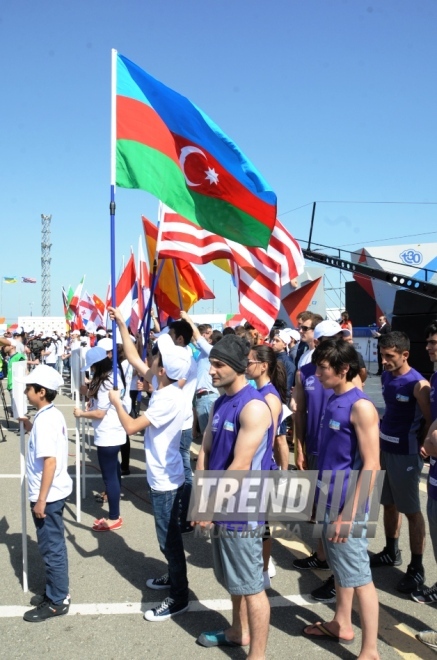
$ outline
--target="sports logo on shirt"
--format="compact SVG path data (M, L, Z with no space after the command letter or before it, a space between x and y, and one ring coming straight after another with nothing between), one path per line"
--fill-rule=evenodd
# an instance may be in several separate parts
M409 396L404 395L397 393L396 396L396 401L401 402L409 402L410 398Z
M305 390L314 390L315 378L314 376L309 376L305 382Z
M231 422L227 420L226 420L223 425L223 429L226 431L234 432L234 424Z
M216 413L213 418L211 428L213 432L216 432L218 430L219 420L220 422L220 417L219 413Z

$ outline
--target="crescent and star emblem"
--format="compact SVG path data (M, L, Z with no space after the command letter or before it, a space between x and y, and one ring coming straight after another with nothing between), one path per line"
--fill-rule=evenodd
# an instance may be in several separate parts
M197 153L201 155L205 160L207 168L204 172L205 172L205 180L209 181L210 185L214 184L217 185L219 180L219 176L217 172L212 168L207 165L207 159L203 151L197 147L193 146L186 146L181 149L179 159L180 165L186 181L187 185L192 187L196 187L202 185L202 181L198 183L191 181L186 174L185 169L185 164L188 157L192 154Z

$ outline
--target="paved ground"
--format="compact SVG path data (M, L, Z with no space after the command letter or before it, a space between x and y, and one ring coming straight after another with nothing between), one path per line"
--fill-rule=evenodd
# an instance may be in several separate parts
M146 497L142 440L138 435L132 439L132 475L123 479L122 515L125 523L119 533L93 534L90 528L95 517L101 517L104 507L96 503L93 494L102 488L94 449L87 456L87 496L82 502L82 521L76 522L75 492L70 497L65 516L69 556L72 603L69 615L39 625L22 622L22 614L27 609L30 596L44 588L43 568L37 549L32 521L28 513L29 593L22 591L21 518L19 472L19 439L12 423L6 441L0 445L0 640L0 658L64 658L105 659L127 658L134 660L145 657L173 660L177 658L245 658L247 653L242 649L203 649L194 642L201 631L226 626L230 614L230 604L226 592L213 578L209 543L190 535L185 539L191 594L191 610L177 619L160 624L144 622L141 613L157 600L156 593L145 587L146 578L164 573L165 565L157 545L151 511ZM267 657L276 659L317 657L350 659L358 656L361 634L356 627L356 643L344 648L332 642L315 643L302 637L301 630L306 623L331 618L334 605L317 605L308 595L327 575L322 572L299 573L291 567L292 559L309 553L312 546L312 526L306 523L300 526L301 538L273 542L273 556L277 569L269 595L272 607L271 623ZM399 569L381 569L374 575L381 603L379 651L382 659L409 658L433 658L435 654L414 639L415 632L437 625L434 607L418 605L392 588L402 573ZM74 425L71 400L63 395L57 399L70 427L70 464L74 475ZM437 580L437 572L429 543L425 557L428 585ZM370 377L366 389L378 407L382 404L378 378ZM383 545L383 531L380 523L377 538L371 542L371 549L378 551ZM408 560L406 526L402 532L401 545L404 550L404 569ZM425 506L426 467L421 490Z

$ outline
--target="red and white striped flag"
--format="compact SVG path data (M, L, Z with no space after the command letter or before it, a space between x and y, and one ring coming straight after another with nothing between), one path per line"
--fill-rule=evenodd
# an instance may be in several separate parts
M263 334L268 334L277 316L280 305L281 264L270 256L266 251L260 248L250 248L221 237L199 227L166 207L161 218L161 234L158 249L160 257L182 259L203 265L214 259L228 259L236 266L234 274L236 278L238 288L240 312L244 318Z

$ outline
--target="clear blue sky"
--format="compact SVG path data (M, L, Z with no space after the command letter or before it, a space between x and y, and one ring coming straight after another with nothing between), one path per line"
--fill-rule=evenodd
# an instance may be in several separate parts
M359 246L399 236L424 234L417 241L435 241L437 205L350 205L342 200L436 202L436 152L437 6L434 0L221 0L217 2L194 0L123 0L77 0L68 3L49 0L3 1L0 11L0 49L2 62L1 199L2 254L0 276L36 277L38 285L3 286L2 314L13 320L19 314L40 313L40 267L41 213L52 214L52 315L62 314L61 286L75 285L86 272L86 290L104 297L109 271L110 50L114 48L169 86L192 99L241 147L277 193L279 218L296 237L307 239L312 206L289 212L312 201L335 200L334 204L318 203L313 240L322 244ZM141 213L156 221L157 201L143 191L117 190L117 264L138 243ZM209 265L203 269L217 296L215 312L229 312L229 282L219 270ZM211 311L209 301L195 310Z

